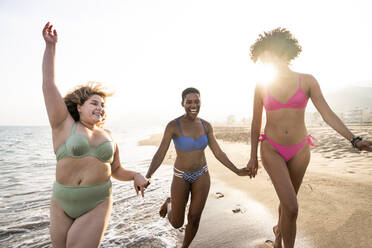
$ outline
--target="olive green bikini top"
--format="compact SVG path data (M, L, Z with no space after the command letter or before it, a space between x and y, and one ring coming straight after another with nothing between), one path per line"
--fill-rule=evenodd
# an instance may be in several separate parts
M75 121L70 136L66 140L58 149L56 153L56 157L57 161L67 157L78 158L86 157L87 156L91 156L95 157L101 161L107 163L107 162L112 163L113 159L114 152L113 141L105 141L97 146L92 146L86 136L76 133L75 132L77 124Z

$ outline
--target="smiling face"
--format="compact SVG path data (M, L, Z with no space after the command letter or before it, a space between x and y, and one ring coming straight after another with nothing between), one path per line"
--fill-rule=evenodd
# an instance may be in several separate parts
M199 94L195 93L190 93L186 95L182 103L182 105L184 108L187 116L193 118L191 119L195 119L197 116L199 112L201 104L200 98Z
M77 108L80 116L80 120L84 122L92 124L96 124L100 123L103 119L104 118L105 110L104 108L105 104L104 98L98 95L92 95L81 105L77 105Z

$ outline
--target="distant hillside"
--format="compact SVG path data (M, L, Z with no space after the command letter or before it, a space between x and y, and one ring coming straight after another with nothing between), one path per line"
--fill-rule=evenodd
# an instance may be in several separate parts
M325 93L325 97L328 103L332 108L335 112L340 112L354 108L358 107L359 108L372 108L372 87L364 87L350 86L345 88L344 88L332 93L326 94Z

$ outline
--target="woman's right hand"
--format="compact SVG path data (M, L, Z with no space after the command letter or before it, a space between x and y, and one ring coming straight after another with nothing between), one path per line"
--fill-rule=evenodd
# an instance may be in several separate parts
M249 162L248 162L246 167L250 174L249 173L250 178L254 178L257 174L258 168L258 162L257 158L250 158Z
M362 140L356 143L356 148L360 150L361 152L362 150L372 152L372 141L368 140Z
M239 176L250 176L250 174L249 170L245 167L238 169L237 173L235 173Z
M45 39L46 44L55 45L57 43L58 39L57 31L55 30L56 29L52 30L53 25L50 24L50 22L48 22L43 29L42 33L43 35L44 41Z
M134 187L136 191L137 196L140 190L142 197L144 197L144 191L146 187L148 182L140 173L136 173L133 178L134 182Z

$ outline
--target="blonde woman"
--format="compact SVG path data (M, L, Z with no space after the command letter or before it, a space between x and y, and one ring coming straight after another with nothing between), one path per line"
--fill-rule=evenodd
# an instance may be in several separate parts
M42 32L46 45L42 66L43 76L43 92L48 116L52 132L53 146L57 161L56 168L56 181L54 182L50 208L50 232L53 247L98 247L100 243L109 220L112 205L110 176L122 181L134 181L135 190L143 195L146 180L140 173L124 169L121 165L118 145L113 141L110 131L102 127L105 119L105 105L106 97L110 96L99 83L91 83L77 87L62 98L60 93L55 83L55 56L58 37L56 30L52 30L52 26L48 21Z

